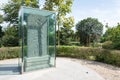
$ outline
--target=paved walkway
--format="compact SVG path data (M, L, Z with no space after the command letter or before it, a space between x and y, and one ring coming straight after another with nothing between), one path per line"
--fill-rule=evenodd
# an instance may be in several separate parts
M56 68L52 68L44 69L36 71L34 71L22 74L23 75L0 75L0 80L104 80L102 77L92 70L80 64L75 62L68 59L62 58L57 58L56 63Z

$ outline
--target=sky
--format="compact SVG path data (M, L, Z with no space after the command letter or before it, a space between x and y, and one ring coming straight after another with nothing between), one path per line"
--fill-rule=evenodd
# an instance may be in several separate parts
M8 0L0 0L0 9L2 5L8 2ZM0 14L4 14L1 12L0 10Z
M75 23L77 23L79 21L88 17L99 18L97 19L105 25L107 22L108 24L108 25L112 27L112 26L116 26L119 21L120 23L120 8L119 10L120 6L120 0L74 0L74 2L72 8L72 14L70 15L73 15L75 19Z
M120 9L119 11L120 4L120 0L74 0L72 8L72 12L68 15L71 16L73 16L75 20L75 23L79 23L77 22L81 20L88 18L86 17L98 18L99 21L103 23L101 24L104 24L104 26L107 22L110 27L116 26L119 21L120 23ZM0 5L1 7L2 3L7 3L8 0L0 0ZM42 1L43 4L44 0L41 0L40 0L40 2Z

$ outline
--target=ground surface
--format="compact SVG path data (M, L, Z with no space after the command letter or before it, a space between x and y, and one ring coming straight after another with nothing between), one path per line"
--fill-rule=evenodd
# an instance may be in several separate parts
M56 68L51 68L39 70L25 73L21 75L0 75L0 80L106 80L104 79L93 70L89 68L85 67L87 66L79 63L79 62L72 60L74 59L62 58L57 58L56 63ZM15 60L15 63L17 59L12 59L14 60L8 60L0 61L1 65L3 63L13 63Z
M68 58L68 59L73 61L76 62L80 63L80 64L85 66L95 71L100 75L106 80L120 80L120 68L116 67L106 64L94 61L83 60L79 59Z

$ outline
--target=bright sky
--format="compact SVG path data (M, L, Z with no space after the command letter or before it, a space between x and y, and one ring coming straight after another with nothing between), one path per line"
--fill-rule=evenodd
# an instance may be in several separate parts
M108 25L112 27L112 26L116 26L119 21L120 23L120 0L74 0L73 6L72 9L72 14L70 15L73 15L75 19L76 24L77 22L88 17L99 18L97 19L105 25L107 22L108 24Z
M120 9L119 11L120 5L120 0L74 0L74 2L72 8L72 13L69 15L74 16L75 20L75 24L76 23L79 21L88 17L99 18L97 19L105 25L107 22L108 24L108 25L112 27L112 26L116 26L119 21L120 23ZM9 0L0 0L0 6L3 4L1 3L5 3Z

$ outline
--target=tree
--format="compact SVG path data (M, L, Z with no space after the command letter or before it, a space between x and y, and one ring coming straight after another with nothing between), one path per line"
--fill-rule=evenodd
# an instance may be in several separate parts
M0 40L3 34L2 30L2 26L0 24ZM4 22L3 21L2 15L0 15L0 23Z
M115 49L119 49L120 51L120 25L118 25L114 30L113 34L112 38L113 36L112 41Z
M0 26L0 48L2 46L2 42L1 39L3 35L2 28L1 24Z
M82 20L76 24L76 30L78 31L80 38L80 43L86 46L89 46L90 44L90 42L94 42L98 41L98 40L101 36L102 35L103 27L102 23L100 23L97 19L93 18L88 18L83 20Z
M2 26L0 26L0 39L1 39L3 34L2 30Z
M57 20L58 32L58 45L60 45L60 26L62 22L63 17L68 13L72 12L71 11L71 7L73 2L73 0L46 0L45 2L44 9L52 11L57 11L58 12L57 16Z
M73 27L74 27L74 18L72 17L67 17L69 18L64 18L63 25L64 26L60 28L60 44L62 45L66 45L70 44L70 42L73 36L72 36L74 33L74 31L70 29Z
M120 26L119 23L116 27L108 28L104 35L103 34L104 41L112 41L113 48L116 49L120 49Z
M1 39L3 35L2 26L0 24L0 48L2 44ZM2 15L0 15L0 23L4 22L3 21Z
M4 31L4 36L2 38L2 42L3 46L6 46L4 47L9 46L18 46L19 43L18 30L16 26L11 26L13 27L7 27Z
M15 25L18 24L18 14L21 4L22 6L22 1L23 1L23 5L28 6L35 7L36 8L37 7L38 9L38 1L37 0L10 0L5 6L4 5L2 9L5 14L4 15L4 21L9 22L11 22L9 23L14 25L15 23Z
M0 15L0 23L4 22L3 21L3 18L1 14Z

